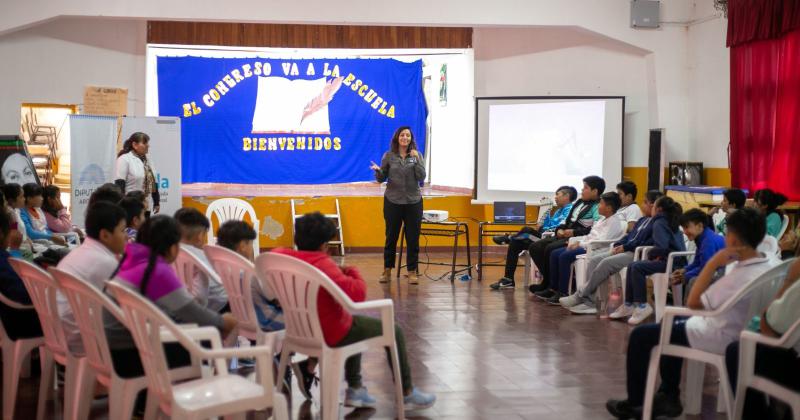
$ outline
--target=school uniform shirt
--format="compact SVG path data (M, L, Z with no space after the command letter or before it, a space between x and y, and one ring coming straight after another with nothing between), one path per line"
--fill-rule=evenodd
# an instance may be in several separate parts
M614 246L622 246L625 252L634 252L637 247L642 246L647 246L652 244L652 217L642 217L637 221L632 230L625 235L622 239L614 243Z
M800 319L800 281L795 281L793 285L786 289L781 297L770 304L766 312L766 323L776 332L780 334L786 333L797 320ZM800 354L800 341L793 348Z
M586 248L588 246L588 242L598 240L610 240L618 238L624 234L625 230L623 227L624 216L618 212L607 218L602 218L594 224L590 232L586 236L573 237L569 239L569 243L578 243L580 247Z
M548 211L545 216L542 222L541 227L541 232L545 232L554 231L557 227L563 223L572 208L573 203L569 203L562 207L557 209L552 214Z
M66 208L63 208L57 212L56 217L47 212L44 212L45 217L47 226L52 232L63 233L68 233L73 231L73 227L70 215Z
M688 280L697 277L705 265L717 252L725 247L725 238L717 234L710 228L706 227L695 239L696 249L694 259L685 269L684 277Z
M80 279L84 280L98 289L103 290L106 283L119 264L118 257L102 243L90 237L86 237L83 243L78 247L70 252L58 263L57 268ZM64 295L58 291L56 298L58 311L61 318L66 338L70 348L83 353L83 347L78 328L70 304Z
M782 228L783 220L782 216L778 212L773 212L766 216L766 226L767 234L779 240L780 239L778 236Z
M26 207L19 210L19 214L25 228L28 237L33 240L42 239L50 240L54 234L47 227L46 219L43 211L39 208L34 208Z
M555 230L562 229L573 230L575 236L583 236L589 233L594 223L600 219L598 211L598 201L585 201L578 199L573 205L568 215L564 220Z
M749 321L750 298L746 297L741 299L728 309L725 313L715 317L697 316L690 317L686 323L686 331L690 347L717 354L723 355L728 344L739 339L739 335ZM759 256L736 264L730 272L713 283L700 297L705 310L714 310L721 306L752 281L771 268L775 266L778 262L761 254Z
M144 191L145 173L145 169L144 162L131 151L118 157L116 161L116 179L121 179L125 181L125 192L136 191ZM146 196L147 209L153 209L152 196ZM148 162L155 178L157 171L152 160L148 158Z
M643 215L640 208L635 202L627 206L622 207L618 210L616 214L620 214L622 219L624 220L626 224L633 222L637 222Z

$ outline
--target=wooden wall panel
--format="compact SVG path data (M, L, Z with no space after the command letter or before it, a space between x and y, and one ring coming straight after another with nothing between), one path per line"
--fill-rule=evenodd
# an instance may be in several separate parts
M148 21L148 29L147 42L160 44L209 45L226 46L312 48L470 48L472 44L472 28L456 27L361 26L227 23L162 21Z

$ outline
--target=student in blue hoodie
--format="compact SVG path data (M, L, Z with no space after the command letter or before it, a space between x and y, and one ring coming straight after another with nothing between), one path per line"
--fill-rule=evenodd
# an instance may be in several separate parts
M632 325L639 324L654 312L653 308L647 302L647 292L646 279L649 275L666 271L666 260L669 253L677 251L685 251L683 236L679 228L679 222L682 211L682 207L671 198L665 196L657 200L652 211L653 224L652 238L654 247L648 254L649 260L633 262L628 268L626 279L626 289L625 304L620 306L615 312L610 315L610 319L619 319L629 317L628 323Z
M671 274L671 284L678 284L683 283L688 285L685 294L687 294L695 279L706 264L717 252L725 247L725 241L724 236L716 235L712 227L712 222L707 214L699 209L691 209L684 213L680 218L680 223L687 238L695 242L696 246L696 252L693 260L689 265L684 268L676 270Z
M7 250L10 238L15 234L19 236L21 234L11 231L8 213L0 211L0 292L7 298L15 302L25 305L32 305L31 300L22 280L13 269L8 260L11 256ZM39 319L34 309L19 310L0 303L0 319L7 334L11 340L39 337L43 335Z

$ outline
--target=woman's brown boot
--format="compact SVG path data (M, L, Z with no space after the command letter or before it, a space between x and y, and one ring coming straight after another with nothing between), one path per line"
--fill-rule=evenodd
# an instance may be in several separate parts
M380 283L386 283L390 282L392 274L392 268L385 268L383 273L380 277L379 280Z

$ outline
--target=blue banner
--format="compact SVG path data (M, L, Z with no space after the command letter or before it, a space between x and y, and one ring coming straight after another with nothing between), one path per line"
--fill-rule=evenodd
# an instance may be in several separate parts
M170 57L157 57L159 116L181 116L183 183L209 182L255 184L324 184L374 180L373 172L369 169L370 161L378 162L388 148L393 133L399 126L410 126L419 149L424 155L426 107L422 86L422 62L403 63L392 59L297 59Z

